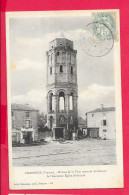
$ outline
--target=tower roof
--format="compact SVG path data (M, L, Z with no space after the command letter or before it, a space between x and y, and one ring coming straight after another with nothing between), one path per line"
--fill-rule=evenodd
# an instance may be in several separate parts
M53 40L49 43L49 49L56 47L64 46L65 47L73 49L73 41L70 40L65 38L57 38Z

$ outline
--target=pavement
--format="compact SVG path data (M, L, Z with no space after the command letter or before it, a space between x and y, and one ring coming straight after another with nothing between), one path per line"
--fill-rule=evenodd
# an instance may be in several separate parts
M108 140L86 139L82 139L84 140L74 141L64 141L66 142L51 141L51 140L44 145L32 146L17 147L13 147L13 166L17 167L22 166L66 166L93 165L111 165L116 164L116 150L115 152L116 145L115 140Z

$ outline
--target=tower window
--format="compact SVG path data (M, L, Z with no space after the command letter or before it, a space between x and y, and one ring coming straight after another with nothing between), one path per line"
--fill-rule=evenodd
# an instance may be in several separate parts
M71 65L71 74L73 74L73 67Z
M60 65L60 72L63 72L63 67L64 66Z
M59 56L59 52L57 52L57 56Z
M65 110L65 95L63 91L62 90L59 94L59 110L61 111Z
M70 95L70 110L73 110L74 106L74 101L73 94L74 96L73 91Z
M50 75L52 75L52 67L50 67Z

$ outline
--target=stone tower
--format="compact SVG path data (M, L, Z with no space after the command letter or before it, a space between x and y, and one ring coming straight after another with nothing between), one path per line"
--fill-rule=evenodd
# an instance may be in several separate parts
M73 46L73 42L65 38L57 38L49 43L49 51L46 52L47 60L47 124L50 129L52 129L53 133L53 138L56 139L61 138L70 139L72 135L72 132L74 132L77 130L78 122L78 100L77 102L78 96L77 75L77 64L76 60L77 50L74 50Z

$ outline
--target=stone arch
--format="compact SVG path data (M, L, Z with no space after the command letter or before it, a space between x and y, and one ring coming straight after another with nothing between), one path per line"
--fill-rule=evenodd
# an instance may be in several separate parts
M66 96L66 91L62 89L61 89L57 91L58 103L58 110L61 112L65 111L65 110L66 104L65 106L66 102L65 100Z
M76 93L73 89L70 93L69 104L70 106L70 110L74 110L75 108L75 101Z

